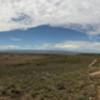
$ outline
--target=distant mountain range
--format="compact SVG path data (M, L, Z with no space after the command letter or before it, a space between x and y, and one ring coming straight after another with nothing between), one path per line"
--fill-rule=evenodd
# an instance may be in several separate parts
M92 53L84 52L86 53L82 52L77 52L71 51L57 50L3 50L1 51L0 52L1 54L5 53L6 54L55 54L59 55L57 54L62 55L73 55L86 54L93 54L100 55L99 53L94 53L90 52Z
M0 51L0 53L7 53L14 54L12 53L21 54L60 54L63 55L61 54L66 55L75 55L80 53L76 52L66 51L56 50L3 50L5 51Z

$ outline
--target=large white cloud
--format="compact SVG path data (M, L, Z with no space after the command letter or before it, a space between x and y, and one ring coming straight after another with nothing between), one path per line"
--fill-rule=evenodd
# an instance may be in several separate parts
M41 25L45 25L58 26L76 29L82 31L84 31L90 34L99 34L100 32L100 0L0 0L0 31L6 31L16 29L26 29L31 27L35 27Z

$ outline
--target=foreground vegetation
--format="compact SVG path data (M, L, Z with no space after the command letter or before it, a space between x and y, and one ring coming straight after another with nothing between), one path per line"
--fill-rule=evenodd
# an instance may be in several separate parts
M89 76L89 72L90 70L88 67L88 66L94 58L98 59L98 62L100 61L100 59L98 55L71 55L67 56L61 55L44 55L28 54L24 54L20 55L16 54L0 54L0 100L90 100L90 98L95 98L96 94L95 86L99 86L100 82L99 78L95 79L91 79ZM100 64L98 63L97 63L95 66L96 69L99 69Z

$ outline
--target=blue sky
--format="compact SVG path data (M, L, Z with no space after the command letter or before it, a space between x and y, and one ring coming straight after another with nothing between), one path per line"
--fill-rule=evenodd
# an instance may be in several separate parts
M100 44L99 36L94 36L88 35L82 32L77 31L70 29L58 27L51 27L46 25L44 26L40 26L35 28L31 28L26 30L17 30L2 32L0 32L0 50L23 50L21 49L28 50L61 50L68 51L85 52L94 52L98 53L100 48L99 46Z
M38 50L59 50L70 51L81 52L96 53L100 53L100 0L0 0L0 50Z

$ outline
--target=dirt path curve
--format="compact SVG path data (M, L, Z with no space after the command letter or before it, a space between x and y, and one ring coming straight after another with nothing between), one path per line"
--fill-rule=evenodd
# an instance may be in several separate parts
M99 76L100 75L100 71L96 71L88 74L90 75L88 76Z

